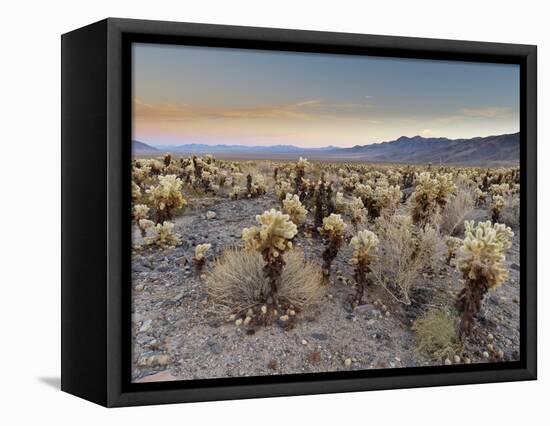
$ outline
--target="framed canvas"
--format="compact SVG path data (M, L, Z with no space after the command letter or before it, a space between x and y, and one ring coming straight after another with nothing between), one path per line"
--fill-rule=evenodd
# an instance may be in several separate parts
M106 406L121 406L525 380L536 380L536 46L118 19L110 18L62 35L62 390Z

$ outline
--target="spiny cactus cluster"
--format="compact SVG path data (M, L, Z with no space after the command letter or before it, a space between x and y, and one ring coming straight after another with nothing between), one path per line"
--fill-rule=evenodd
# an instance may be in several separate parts
M422 172L416 178L416 183L415 190L412 196L412 209L411 213L413 221L418 224L425 224L430 222L439 212L441 207L445 206L450 196L457 189L453 181L452 174L437 174L433 175L429 172Z
M340 214L332 214L329 216L324 218L322 222L322 226L318 229L321 234L325 236L325 249L322 254L323 264L323 272L325 281L328 281L332 262L337 255L340 248L344 240L345 231L346 225Z
M242 238L245 242L247 249L256 251L260 253L265 261L264 274L268 278L270 286L270 294L265 295L267 304L272 304L276 302L282 271L284 265L283 254L292 248L292 240L297 232L297 226L291 221L289 216L273 209L265 212L261 215L257 215L256 219L260 226L242 229Z
M305 222L307 213L307 209L302 205L298 196L294 194L287 193L286 197L283 201L283 212L288 215L289 215L290 219L295 225L299 225Z
M182 187L182 181L174 175L160 175L158 178L158 185L150 188L146 191L149 196L150 202L153 207L155 213L156 219L158 223L170 220L174 217L175 212L187 204L181 191Z
M152 235L148 235L144 237L146 244L151 245L156 245L162 248L174 248L181 243L180 235L173 232L174 224L165 220L162 224L158 223L153 227L148 228L152 231Z
M489 221L480 222L475 225L473 221L466 221L465 226L465 238L457 256L457 269L462 272L466 285L458 295L457 306L462 315L460 326L460 335L468 335L471 331L475 316L479 312L484 295L490 289L496 288L507 279L508 271L505 262L506 251L511 247L511 240L513 233L510 228L502 224L493 224Z
M372 232L368 230L361 230L357 235L352 238L350 244L353 248L353 254L350 262L354 267L354 275L357 285L357 291L355 297L355 303L360 304L366 287L369 285L368 275L371 271L370 266L375 257L379 242L378 237Z
M207 243L203 243L205 244L198 244L195 249L195 254L193 258L197 271L199 274L201 272L204 266L205 262L205 255L207 251L211 248L211 244Z

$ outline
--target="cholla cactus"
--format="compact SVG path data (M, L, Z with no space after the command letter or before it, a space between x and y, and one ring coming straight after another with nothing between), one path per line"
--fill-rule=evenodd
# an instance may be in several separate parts
M335 198L335 208L337 213L344 213L346 209L347 205L346 200L345 202L344 194L340 192L337 192Z
M143 219L147 219L149 211L150 210L148 206L143 204L137 204L133 206L133 217L135 222L137 223L143 237L145 236L145 233L147 228L142 228L140 225L140 221Z
M267 185L264 176L260 174L257 174L254 178L253 193L257 196L264 195L267 191Z
M327 237L325 241L326 247L322 255L323 261L323 274L326 283L330 275L331 264L338 252L338 251L342 244L344 237L346 225L339 214L332 214L329 216L324 218L322 222L322 227L318 228L319 232Z
M264 273L268 279L270 284L270 294L266 295L266 303L271 304L276 303L278 289L280 285L281 275L284 264L283 256L284 252L292 248L292 240L297 232L297 228L288 215L272 209L256 216L256 219L262 226L243 229L242 236L247 249L260 252L265 262Z
M234 200L237 200L242 193L242 189L240 186L236 185L234 186L233 186L229 194L230 198Z
M286 197L283 201L283 212L289 215L290 219L294 224L299 225L303 223L306 220L307 210L300 201L298 196L288 193L287 192Z
M281 203L282 203L288 193L291 193L293 189L291 184L288 180L281 179L277 184L277 194Z
M355 303L360 304L366 287L370 284L367 275L370 271L370 265L374 257L378 247L379 241L377 236L372 232L368 230L362 230L357 235L352 238L350 243L353 248L353 255L349 263L355 266L354 277L357 283L357 291L355 297Z
M174 175L158 176L159 185L147 190L156 215L156 219L158 223L164 222L165 220L172 219L176 211L187 204L181 192L182 185L182 181Z
M462 244L462 239L455 237L451 236L447 236L444 240L447 250L447 256L446 261L449 266L450 264L452 259L454 259L458 250Z
M491 211L491 216L493 223L495 223L499 221L501 213L505 206L505 200L503 196L499 195L493 195L491 205L490 207Z
M412 217L414 222L422 225L428 223L439 211L447 202L451 194L457 189L452 180L452 174L437 174L433 178L430 172L422 172L417 176L416 183L416 187L412 197Z
M306 189L303 180L305 176L305 171L309 168L310 164L305 158L300 157L298 161L295 166L295 191L299 196L301 201L305 195L305 191Z
M141 188L136 183L132 181L131 188L131 193L132 201L135 202L139 201L141 197Z
M206 243L204 244L200 244L196 246L195 250L195 254L193 258L196 267L197 273L201 274L200 273L203 269L206 258L205 257L206 252L210 249L211 245L212 244Z
M479 312L484 295L490 289L494 289L504 282L508 276L508 271L505 264L505 253L511 246L511 239L514 235L510 228L502 224L493 224L489 221L481 222L474 226L474 221L465 221L465 238L457 257L457 269L462 272L465 282L465 286L458 295L457 306L462 315L459 332L461 336L469 334L472 328L475 315Z
M476 206L480 206L485 203L487 197L487 193L482 190L478 187L477 186L474 190L475 200L475 204Z
M152 227L153 235L151 236L146 236L144 239L147 245L156 245L162 248L174 248L181 243L179 234L173 233L174 224L165 220L162 224L158 223L153 229Z
M349 209L351 217L351 221L356 231L358 226L366 221L368 211L365 207L360 197L354 197L349 205Z
M142 218L137 223L141 233L142 237L145 238L148 229L152 229L155 225L156 224L152 221L148 219Z

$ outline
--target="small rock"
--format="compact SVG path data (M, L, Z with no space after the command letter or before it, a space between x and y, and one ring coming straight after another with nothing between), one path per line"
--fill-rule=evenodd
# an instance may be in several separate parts
M307 345L307 341L304 339L303 338L301 342L302 344L303 345Z
M520 266L516 263L512 263L511 265L511 269L517 270L518 271L520 270Z
M168 265L161 265L155 269L158 271L161 272L166 272L170 269Z
M153 320L149 319L145 321L144 321L140 328L139 332L146 332L151 329L152 321Z
M491 342L495 339L494 338L493 334L489 333L487 337L488 341Z
M135 290L139 292L143 291L144 290L144 286L143 284L139 284L135 286Z
M217 214L215 212L211 211L207 211L206 215L206 219L212 219L216 218Z
M319 340L323 341L328 340L328 336L325 334L316 332L312 332L314 333L311 333L311 337L317 340Z
M175 302L179 302L182 299L184 298L185 294L182 292L178 293L172 300Z
M489 357L489 353L486 351L485 350L482 354L483 358L488 359Z
M348 358L346 359L345 359L344 363L345 367L349 368L351 366L352 362L353 361L349 358Z
M168 355L162 354L158 354L160 355L153 355L139 359L138 361L138 365L143 367L148 366L153 366L160 365L158 366L166 365L168 364L170 359Z

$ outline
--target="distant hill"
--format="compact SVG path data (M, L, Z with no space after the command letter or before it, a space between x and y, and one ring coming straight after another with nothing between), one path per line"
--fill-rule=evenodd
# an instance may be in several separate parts
M519 133L466 139L430 138L426 138L419 136L409 137L403 136L394 141L334 150L328 152L340 157L351 158L363 161L408 163L417 164L434 163L478 166L489 165L511 165L519 163L520 154Z
M159 153L158 149L154 147L139 141L132 141L132 151L136 154L150 154Z
M466 139L426 138L419 136L409 137L403 136L393 141L364 145L359 145L349 148L342 148L331 146L320 148L304 148L291 145L257 146L189 144L174 146L160 146L154 147L137 141L133 142L134 152L141 155L168 152L185 155L200 154L213 154L223 158L248 159L273 159L292 160L302 156L313 160L342 161L381 162L419 164L447 164L473 166L511 166L519 164L519 133L501 135Z

